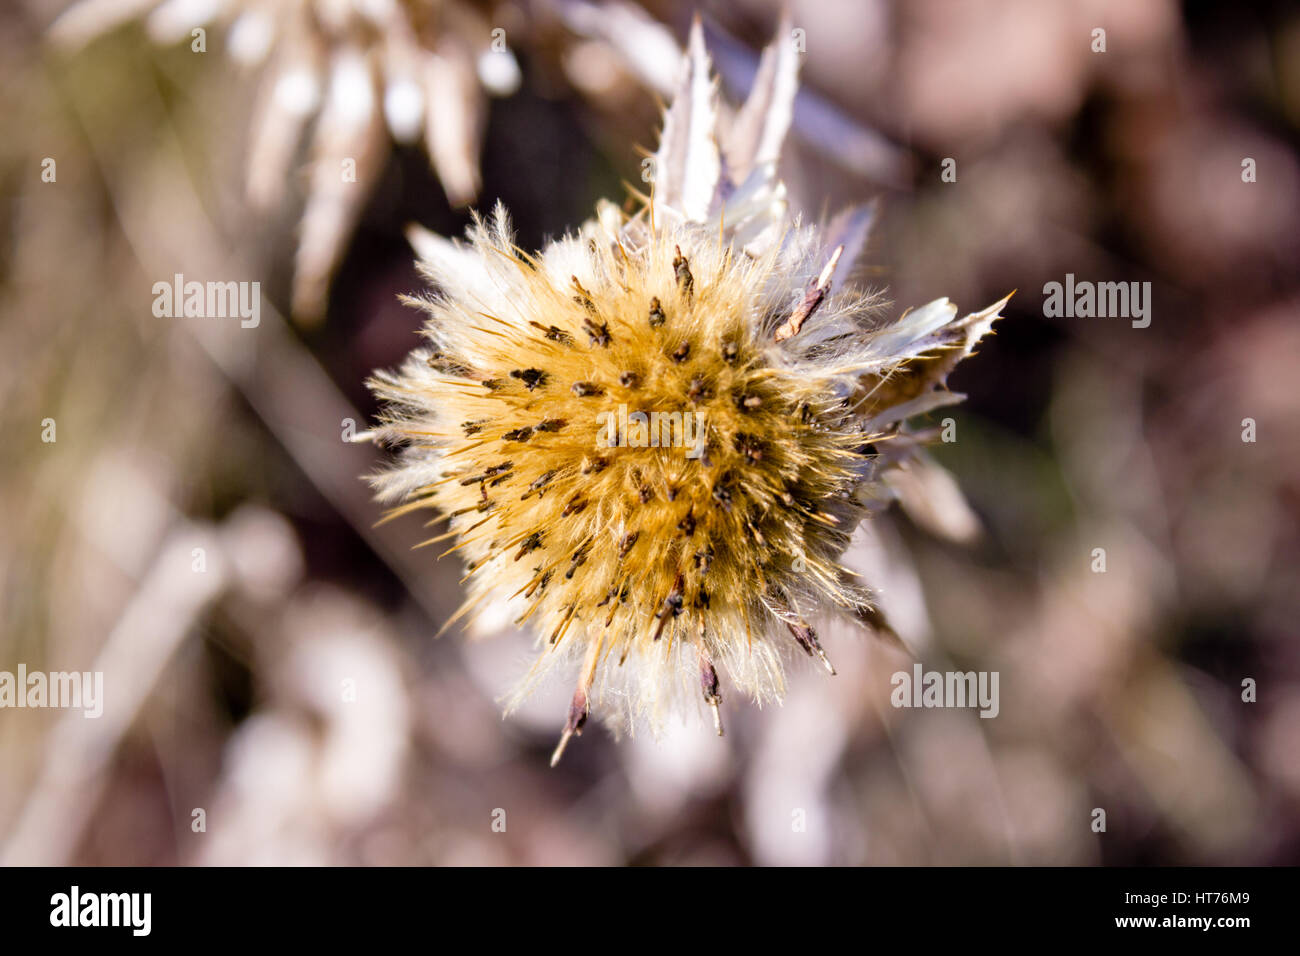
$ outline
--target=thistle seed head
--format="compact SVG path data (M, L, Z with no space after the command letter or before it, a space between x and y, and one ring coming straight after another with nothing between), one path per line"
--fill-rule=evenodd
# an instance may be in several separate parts
M811 621L828 609L870 619L868 597L839 562L852 532L877 501L880 471L904 460L916 444L904 429L905 418L960 399L941 387L947 372L989 328L1001 304L957 321L955 308L941 299L888 324L876 299L841 281L866 236L870 210L851 210L822 230L789 220L774 165L790 114L798 56L787 42L767 50L752 98L720 135L715 90L697 24L655 161L653 195L630 217L606 203L582 229L530 256L515 246L505 209L475 222L463 244L418 231L412 238L434 291L415 303L427 312L426 343L396 372L379 373L371 385L387 405L375 435L403 450L374 484L397 512L433 509L449 523L439 540L466 562L469 593L459 618L494 602L512 602L517 623L536 634L540 657L519 695L552 668L577 670L577 687L557 755L593 713L631 726L641 716L659 719L678 706L682 690L711 707L719 734L724 684L761 701L783 694L783 658L793 648L828 663Z

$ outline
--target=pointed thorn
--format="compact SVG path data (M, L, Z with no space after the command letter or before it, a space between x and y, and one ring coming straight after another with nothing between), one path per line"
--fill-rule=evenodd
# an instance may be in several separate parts
M570 705L567 719L560 739L552 755L550 763L551 768L557 766L571 738L575 736L580 736L588 715L588 699L584 688L580 686L575 692Z
M827 264L815 282L809 285L802 300L789 317L775 332L773 341L780 343L797 334L810 316L814 313L829 291L833 276L845 248L841 244L833 252Z
M566 727L554 751L550 760L550 767L555 768L562 757L566 747L574 732L570 730Z
M720 684L716 670L706 656L701 651L700 662L700 678L704 697L712 712L715 729L719 737L724 736L724 731L720 709L721 697L719 686ZM701 627L701 637L703 637L703 627Z
M823 291L829 288L832 279L842 255L844 251L844 247L841 243L834 251L826 266L825 266L816 283L816 288Z
M830 674L835 677L836 672L829 660L817 638L815 630L806 624L801 622L797 624L787 621L786 625L800 647L810 656L819 658Z

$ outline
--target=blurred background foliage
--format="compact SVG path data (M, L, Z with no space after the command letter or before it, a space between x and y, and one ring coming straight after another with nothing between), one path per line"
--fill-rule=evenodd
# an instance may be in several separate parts
M961 544L931 533L964 514L961 499L937 494L934 515L890 513L855 545L897 627L928 668L999 670L1001 714L889 708L889 676L911 659L846 628L825 636L839 677L797 660L786 705L764 712L727 699L728 738L715 740L705 718L653 739L617 742L594 726L554 772L546 766L568 693L553 687L505 722L495 700L526 665L525 637L476 642L433 636L459 603L458 565L409 548L424 536L417 520L382 525L362 480L381 455L340 439L346 418L362 426L375 410L363 381L413 347L419 316L396 299L421 287L402 231L413 221L455 236L469 213L450 204L421 147L397 145L382 164L345 245L319 324L288 320L305 171L289 174L283 208L253 215L242 194L254 76L226 60L215 28L205 54L154 42L132 21L71 52L45 38L63 0L24 0L1 11L0 391L3 612L0 669L104 670L107 702L100 721L51 710L0 711L0 860L12 863L744 864L1293 863L1300 861L1300 521L1300 163L1300 14L1285 3L794 0L793 23L807 34L802 93L783 175L808 217L878 196L881 205L866 278L901 308L945 295L970 310L1019 289L995 336L955 374L957 442L936 447L979 519L980 534ZM779 15L772 2L544 3L473 4L488 24L504 23L523 83L485 107L478 206L505 201L527 248L578 224L599 196L621 197L656 138L659 22L679 43L695 10L703 13L725 92L739 99ZM154 317L151 286L174 275L262 282L262 323ZM1152 283L1153 321L1043 317L1042 287L1065 278ZM1258 681L1258 703L1242 703L1243 679ZM1242 158L1256 160L1258 182L1242 183ZM940 181L943 158L956 159L956 183ZM56 159L57 182L41 182L43 158ZM1093 28L1106 29L1107 52L1091 51ZM1242 442L1242 419L1255 419L1258 441ZM1093 808L1106 809L1106 833L1092 832ZM57 422L57 442L41 442L45 418Z

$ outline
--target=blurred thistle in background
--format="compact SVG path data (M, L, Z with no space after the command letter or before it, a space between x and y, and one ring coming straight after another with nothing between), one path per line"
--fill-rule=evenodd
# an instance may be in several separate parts
M297 238L277 220L250 215L245 195L258 81L233 70L212 35L205 56L126 26L69 55L45 39L65 2L28 0L0 11L3 219L0 247L3 630L0 669L103 671L104 716L49 709L0 710L0 858L7 862L152 863L1281 863L1300 859L1300 650L1297 646L1300 485L1299 322L1300 20L1289 6L1011 0L791 3L804 48L801 89L780 171L792 206L808 216L882 196L868 260L899 302L926 301L936 288L960 302L989 302L1020 289L974 366L955 371L951 385L969 396L935 453L970 499L942 481L866 527L852 544L893 625L927 669L1000 672L1000 713L890 707L890 674L912 668L909 656L845 628L819 635L840 676L796 666L780 713L736 711L724 742L694 723L616 745L595 735L553 772L546 763L571 686L544 686L504 724L495 702L528 667L528 641L431 641L459 603L459 567L410 552L419 532L396 521L378 527L363 483L374 456L346 439L378 410L360 383L372 368L393 366L416 344L417 316L395 299L421 287L402 233L412 220L447 236L467 226L420 148L384 146L327 296L329 323L307 330L285 324ZM772 2L663 3L518 3L521 25L483 13L488 30L504 26L521 83L484 116L478 206L506 203L523 247L538 248L642 171L627 145L656 140L649 88L666 96L691 16L698 8L727 95L743 100L780 13ZM154 316L150 287L180 273L201 279L262 282L262 323ZM1042 289L1070 275L1092 281L1151 282L1152 322L1044 315Z
M71 50L150 7L145 23L150 37L158 43L189 43L193 52L207 52L206 26L217 19L227 24L225 51L243 67L261 69L248 151L247 194L252 210L264 215L285 200L285 189L304 131L311 126L305 205L301 218L292 301L294 315L308 322L322 318L328 285L365 202L389 155L389 138L399 143L422 142L452 205L466 205L476 198L480 184L478 161L487 94L509 95L520 85L519 67L505 41L507 31L492 5L445 0L296 0L80 0L51 25L50 37Z

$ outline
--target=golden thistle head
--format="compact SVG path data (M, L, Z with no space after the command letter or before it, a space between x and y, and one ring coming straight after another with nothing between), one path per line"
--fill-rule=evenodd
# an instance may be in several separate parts
M437 538L466 561L469 596L457 619L506 601L537 638L540 656L519 694L554 667L576 672L577 687L555 759L593 709L630 727L642 716L657 720L688 696L711 705L718 732L724 682L761 701L783 693L783 658L796 649L826 661L814 629L815 617L833 610L872 621L868 594L839 563L852 532L879 499L880 473L904 459L918 444L905 418L961 399L942 387L947 373L989 328L1003 303L963 319L942 299L889 323L874 298L842 282L865 239L871 211L852 209L821 229L790 221L775 166L790 118L798 61L792 42L767 49L749 102L723 125L698 23L653 164L652 195L632 217L605 203L579 231L530 256L515 246L504 208L475 223L464 244L420 232L412 237L433 292L417 303L427 312L426 341L397 372L379 374L371 385L387 405L374 435L401 449L393 465L373 480L396 514L432 508L448 528Z

